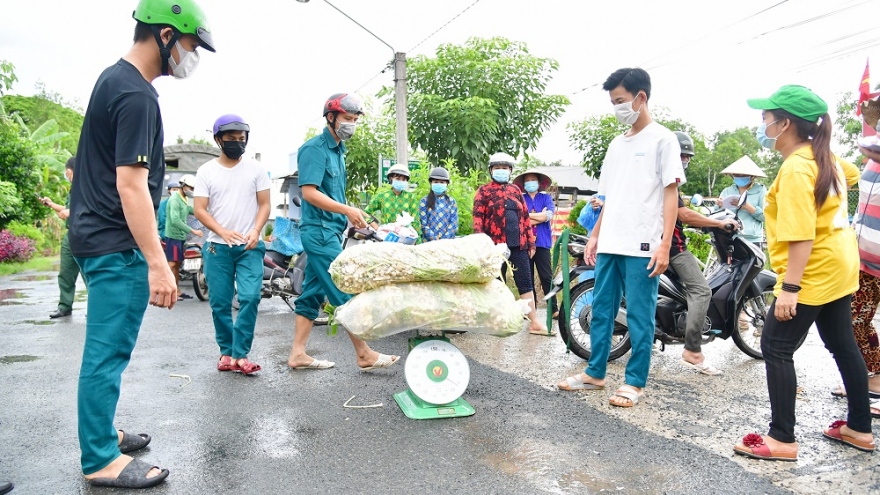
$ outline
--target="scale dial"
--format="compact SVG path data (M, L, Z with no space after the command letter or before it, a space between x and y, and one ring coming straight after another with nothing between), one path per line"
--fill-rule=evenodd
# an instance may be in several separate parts
M412 349L406 359L405 368L405 375L408 387L419 398L428 403L438 405L447 404L456 400L463 394L467 387L470 376L469 365L465 357L458 348L448 342L440 340L431 340L420 343Z

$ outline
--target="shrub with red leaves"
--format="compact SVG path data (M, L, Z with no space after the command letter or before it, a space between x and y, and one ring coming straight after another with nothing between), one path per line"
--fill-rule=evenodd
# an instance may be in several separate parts
M0 232L0 262L24 262L30 259L35 251L34 241L24 237L15 236L5 229Z

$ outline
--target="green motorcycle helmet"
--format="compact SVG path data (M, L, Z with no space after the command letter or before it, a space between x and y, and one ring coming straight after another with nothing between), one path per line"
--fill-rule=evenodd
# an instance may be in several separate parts
M195 36L200 39L200 46L211 52L216 52L206 16L201 8L192 0L140 0L132 16L136 20L149 25L169 25L181 34L187 34ZM178 37L176 36L169 45L173 45Z

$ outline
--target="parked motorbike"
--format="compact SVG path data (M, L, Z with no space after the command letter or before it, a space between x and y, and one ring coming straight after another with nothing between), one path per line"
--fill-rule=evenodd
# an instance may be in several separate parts
M776 274L764 268L765 260L764 253L755 245L735 235L735 231L716 228L708 228L719 264L707 277L712 296L703 331L703 344L708 343L717 338L732 338L737 347L746 354L757 359L763 358L760 348L760 338L767 312L774 298L773 291L776 279ZM573 236L568 248L569 253L577 262L570 274L571 286L571 307L569 313L561 310L558 319L560 335L576 355L588 360L590 356L590 330L594 284L593 268L582 261L586 239L580 236ZM660 277L657 307L655 315L655 340L661 342L661 351L668 344L684 344L687 312L686 292L671 265ZM623 299L614 323L609 361L617 359L625 354L631 347L626 318L626 303ZM714 219L739 218L725 210L720 210L708 215ZM555 287L548 295L548 299L562 289L561 277L557 275ZM739 320L748 323L748 328L740 328ZM739 206L745 201L744 195Z
M193 289L197 298L202 301L208 301L208 289L207 280L204 273L204 269L202 257L202 247L199 243L192 242L185 245L183 264L180 269L181 279L184 280L188 278L193 280Z

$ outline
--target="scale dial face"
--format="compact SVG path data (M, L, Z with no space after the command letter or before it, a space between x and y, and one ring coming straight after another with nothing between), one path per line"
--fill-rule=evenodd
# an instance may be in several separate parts
M424 341L412 349L406 359L405 368L405 377L410 390L418 397L426 402L437 405L447 404L456 400L463 394L467 387L470 376L469 364L459 349L450 343L439 340Z

